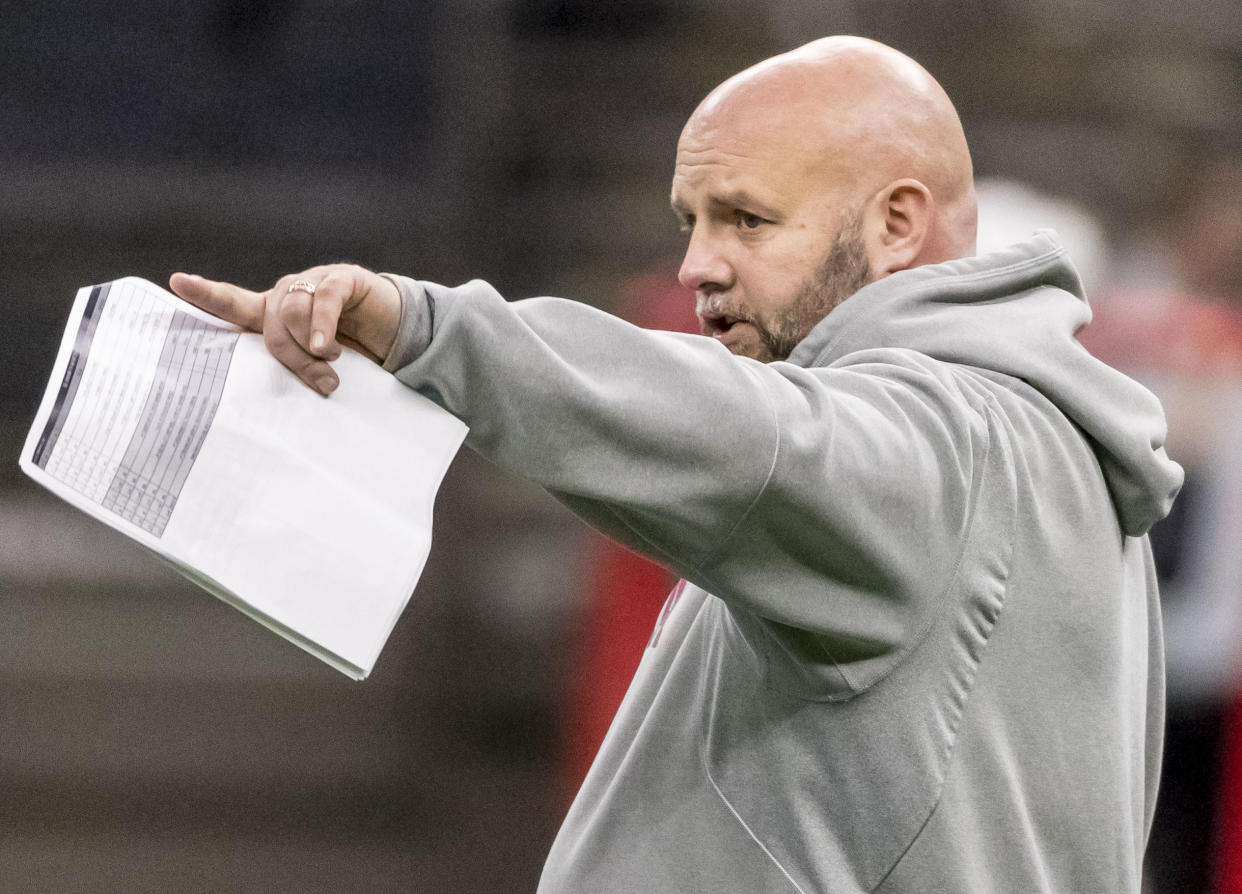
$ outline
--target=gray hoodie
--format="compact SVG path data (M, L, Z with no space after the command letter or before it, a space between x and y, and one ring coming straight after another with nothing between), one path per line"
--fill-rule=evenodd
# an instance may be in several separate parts
M1159 610L1146 529L1167 512L1182 475L1163 452L1164 416L1151 394L1083 351L1073 335L1091 318L1077 277L1054 236L1042 233L1002 252L897 273L862 289L820 322L786 362L763 364L734 356L710 338L640 330L588 306L549 297L508 303L481 281L453 289L399 278L408 313L387 367L470 424L469 446L546 488L591 524L682 575L618 715L547 859L540 892L1137 892L1158 777L1163 705ZM433 306L431 325L411 308Z

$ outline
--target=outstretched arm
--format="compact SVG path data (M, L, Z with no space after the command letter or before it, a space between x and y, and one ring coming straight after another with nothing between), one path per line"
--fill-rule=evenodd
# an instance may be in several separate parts
M589 523L740 609L819 636L837 661L874 660L856 679L871 679L911 643L949 583L972 510L971 494L990 443L985 402L948 365L899 349L860 352L831 366L806 369L787 363L763 364L735 355L711 338L639 329L587 305L551 297L509 302L479 280L454 288L395 278L411 299L425 294L434 308L434 330L424 350L408 352L402 336L387 364L405 384L440 404L471 426L466 444L495 463L543 486Z
M265 292L254 292L229 283L212 281L196 275L175 272L170 279L170 287L179 297L221 318L264 335L265 343L272 354L308 385L326 397L340 382L330 363L338 357L343 343L357 348L377 362L382 362L392 345L400 323L401 303L397 288L389 279L357 265L340 264L314 267L300 273L286 276Z

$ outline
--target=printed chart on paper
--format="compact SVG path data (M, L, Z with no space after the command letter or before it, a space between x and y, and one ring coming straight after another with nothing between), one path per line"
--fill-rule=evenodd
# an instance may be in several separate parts
M55 403L33 455L34 463L70 488L157 537L162 535L216 412L239 334L235 331L218 328L178 310L129 281L95 286L87 302Z

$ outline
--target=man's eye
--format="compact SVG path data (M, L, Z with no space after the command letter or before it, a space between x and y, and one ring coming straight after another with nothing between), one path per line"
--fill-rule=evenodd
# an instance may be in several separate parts
M739 227L747 229L754 229L766 222L764 219L754 214L745 212L739 212L737 220Z

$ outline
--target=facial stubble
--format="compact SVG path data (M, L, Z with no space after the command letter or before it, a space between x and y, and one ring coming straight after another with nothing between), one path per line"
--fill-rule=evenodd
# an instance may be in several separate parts
M861 220L856 217L841 227L835 237L827 255L813 274L800 286L787 307L771 321L752 320L765 355L758 358L764 362L787 359L797 344L803 340L813 327L831 311L873 279L861 234Z

